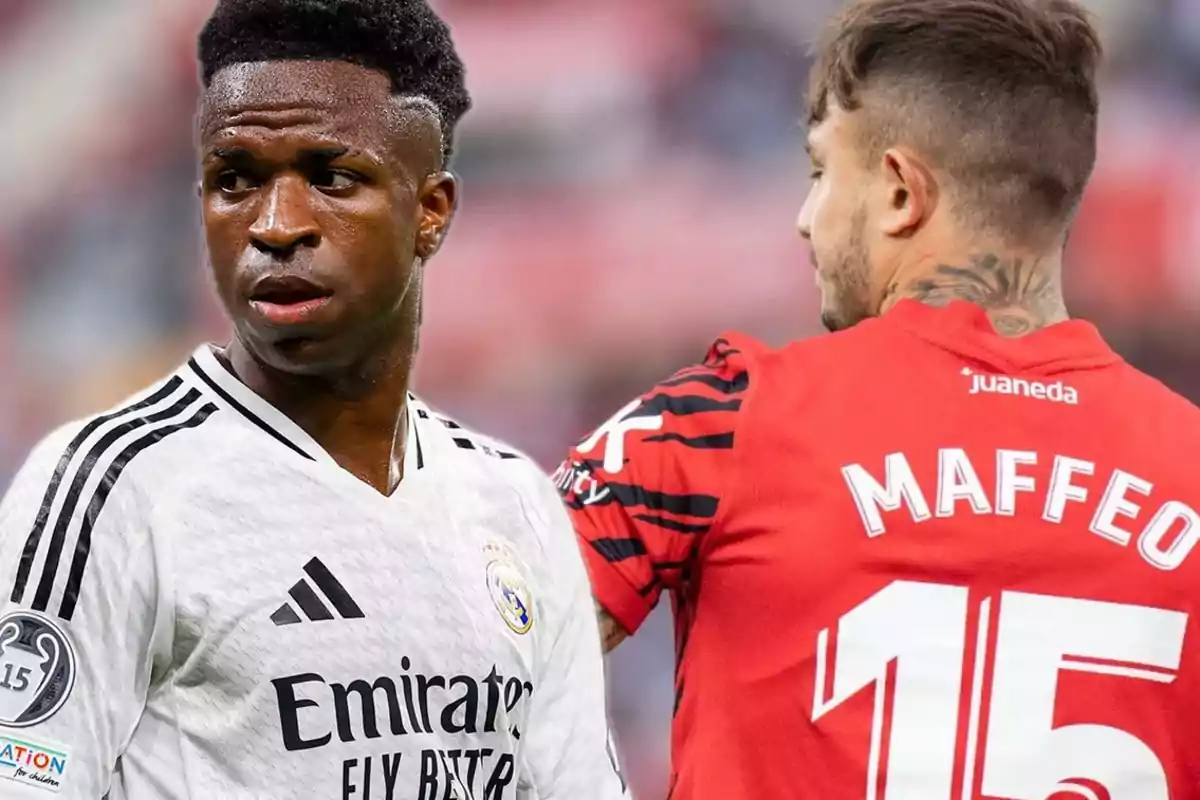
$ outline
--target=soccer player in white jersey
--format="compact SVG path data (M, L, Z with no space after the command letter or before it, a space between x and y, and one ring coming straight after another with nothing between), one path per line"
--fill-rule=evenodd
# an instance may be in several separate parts
M454 126L469 105L461 66L444 23L420 0L222 0L199 38L204 88L198 120L204 226L216 287L237 332L227 347L202 346L176 373L111 411L52 433L30 456L0 508L0 798L85 798L497 800L619 798L625 792L609 743L598 631L579 551L554 489L533 463L437 414L408 392L417 342L423 266L436 251L456 208L456 181L446 170Z

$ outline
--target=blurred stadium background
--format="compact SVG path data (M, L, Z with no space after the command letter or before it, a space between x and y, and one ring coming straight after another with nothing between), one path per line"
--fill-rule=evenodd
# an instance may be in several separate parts
M434 0L455 30L477 105L461 131L457 169L466 184L460 216L442 254L430 267L418 391L443 409L521 446L550 469L571 442L653 381L699 356L718 331L735 326L775 342L818 333L812 271L792 225L808 186L798 121L808 42L838 0ZM210 297L196 211L191 123L196 93L192 40L215 0L0 0L0 149L8 159L0 178L0 487L5 485L35 439L68 418L99 410L170 369L201 339L224 340L225 326ZM1068 297L1074 313L1094 319L1128 358L1195 400L1200 391L1200 0L1089 0L1102 21L1111 56L1105 81L1100 163L1071 245ZM641 636L623 645L611 660L612 708L628 772L641 800L664 797L672 668L668 617L660 612Z

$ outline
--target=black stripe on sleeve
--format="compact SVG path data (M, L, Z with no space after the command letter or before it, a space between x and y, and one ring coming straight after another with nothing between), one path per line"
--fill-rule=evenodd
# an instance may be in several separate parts
M418 470L425 468L425 459L418 426L414 425L412 429L413 431L413 436L416 448L416 462Z
M344 587L321 561L315 557L302 567L308 575L329 600L337 611L345 618L350 619L364 618L364 614Z
M640 539L628 538L604 538L591 541L593 548L598 552L610 563L614 563L647 554L646 546Z
M289 594L311 621L317 621L330 620L334 618L332 614L322 603L310 586L304 580L300 580L289 590Z
M661 580L656 573L649 582L638 590L639 595L643 597L647 597L654 593L661 585Z
M591 505L599 505L614 501L623 507L642 506L649 510L666 512L675 515L705 519L715 517L719 498L713 496L696 494L686 495L678 495L649 490L636 485L609 483L604 485L611 493Z
M138 412L163 400L176 391L184 382L176 375L152 394L137 403L93 419L74 437L60 458L45 493L33 527L23 549L11 597L12 602L18 603L22 601L32 567L58 491L74 456L90 436L102 425L126 415Z
M76 471L56 520L47 550L46 558L32 605L33 610L47 611L68 530L88 479L103 456L120 438L150 424L170 419L180 414L201 395L197 389L189 389L184 396L168 408L143 417L137 417L112 428L91 447ZM107 471L100 483L101 488L110 477Z
M717 364L725 362L730 357L736 355L740 355L741 351L733 347L729 341L723 337L715 341L710 349L710 358L705 362L709 364Z
M693 449L731 449L734 444L734 432L720 433L689 437L676 433L659 434L646 437L641 441L653 443L676 442Z
M719 400L697 395L675 396L663 394L655 394L645 400L639 408L625 418L630 418L660 414L669 414L680 416L702 413L726 411L733 412L741 408L742 403L741 399Z
M204 371L193 356L188 363L193 372L203 380L219 397L252 423L288 448L310 461L315 461L315 459L248 409L234 398L210 377Z
M633 519L657 526L673 532L688 534L702 534L707 532L711 529L711 524L695 524L685 523L662 517L643 514L634 514Z
M663 382L658 386L665 387L674 387L689 384L701 384L707 386L724 394L735 394L745 391L749 385L749 373L744 370L727 379L708 373L702 373L686 374Z
M76 606L90 553L92 532L109 496L122 473L138 454L171 435L182 430L198 427L218 409L213 403L207 403L186 420L151 431L128 445L109 466L89 502L84 516L59 611L59 617L70 621Z
M510 452L498 449L485 444L480 445L470 439L461 437L454 437L453 441L459 449L470 450L480 450L490 456L496 457L503 460L521 459L520 455Z

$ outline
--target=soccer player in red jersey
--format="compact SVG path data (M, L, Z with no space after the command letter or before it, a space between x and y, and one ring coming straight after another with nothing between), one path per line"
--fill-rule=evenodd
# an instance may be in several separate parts
M798 225L812 248L829 335L773 350L737 333L720 337L702 364L682 370L618 412L572 451L556 475L582 542L609 649L638 628L665 590L674 605L678 658L671 786L673 800L972 800L1193 800L1200 797L1200 468L1200 410L1124 362L1089 323L1068 318L1060 289L1063 249L1096 155L1098 37L1084 10L1069 0L866 0L837 16L819 48L808 95L813 184Z

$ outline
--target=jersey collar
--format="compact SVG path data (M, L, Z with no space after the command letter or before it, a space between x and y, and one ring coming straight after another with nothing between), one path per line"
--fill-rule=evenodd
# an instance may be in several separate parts
M1073 319L1051 325L1021 337L1010 338L997 335L985 310L977 305L963 301L954 301L944 307L935 307L910 299L903 299L884 315L883 320L898 324L914 334L958 354L1015 372L1048 375L1068 370L1100 368L1120 361L1120 357L1107 344L1096 327L1089 322Z
M205 344L194 352L187 365L202 387L249 422L286 447L307 460L341 469L340 465L308 434L292 420L248 387L218 360L211 345ZM425 467L427 455L424 451L417 425L417 399L410 392L406 397L407 420L404 459L404 475L408 476Z
M275 407L254 392L219 362L211 346L206 344L196 349L188 363L188 367L210 393L215 395L249 422L292 451L311 461L336 466L331 456L299 426Z

